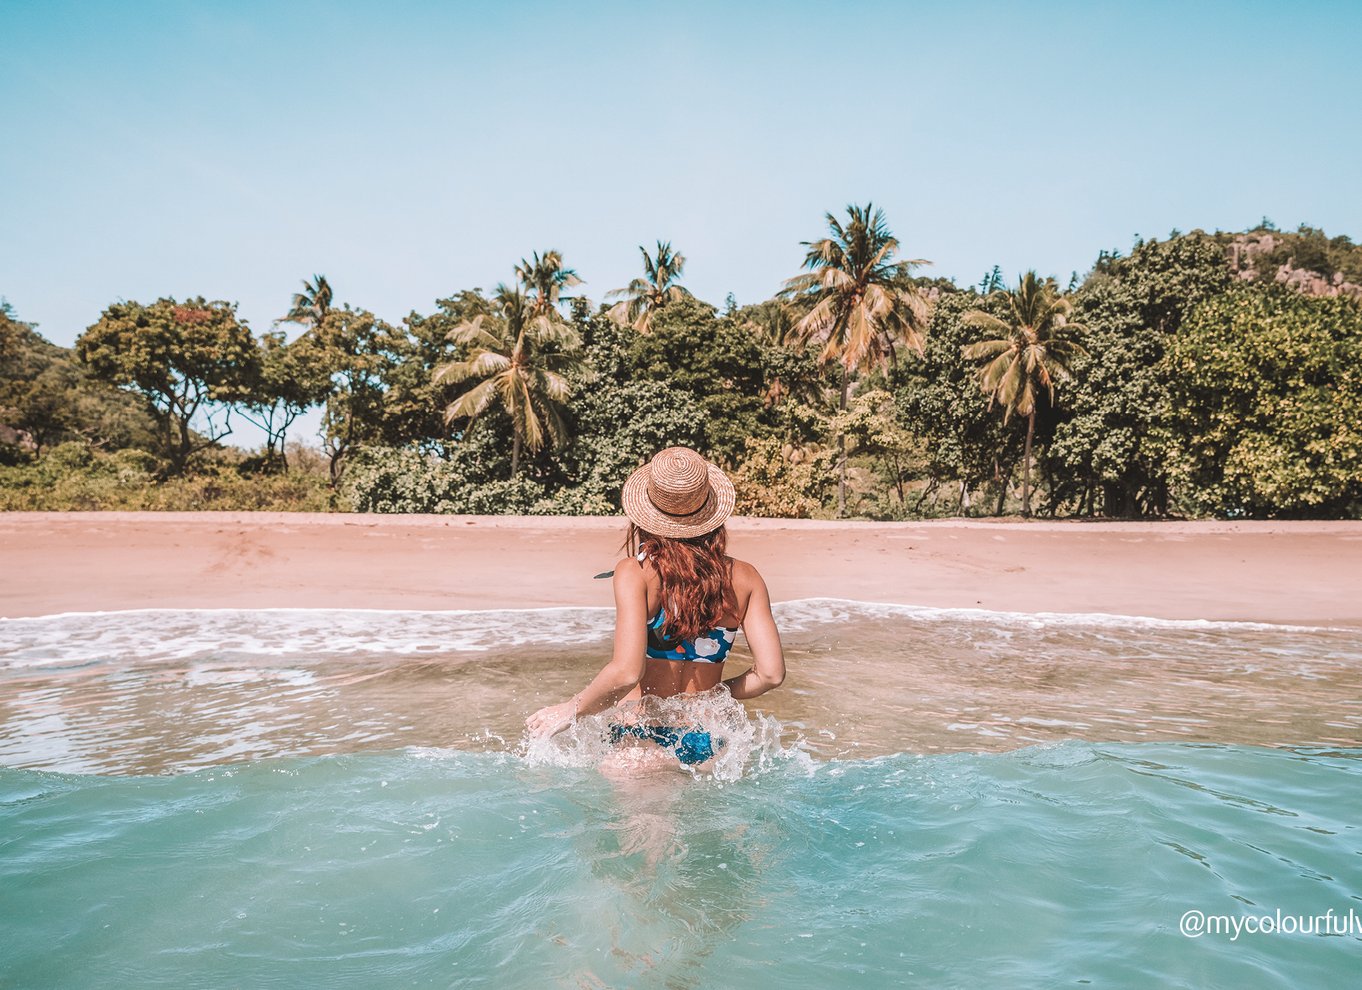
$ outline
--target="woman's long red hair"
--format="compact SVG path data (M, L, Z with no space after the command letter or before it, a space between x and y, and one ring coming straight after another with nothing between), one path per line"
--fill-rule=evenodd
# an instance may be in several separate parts
M662 631L668 639L693 639L715 627L725 612L737 613L737 604L732 581L732 559L726 555L726 529L722 526L702 536L686 539L673 539L649 533L631 522L624 545L632 557L642 550L658 571L661 583L661 598L667 617Z

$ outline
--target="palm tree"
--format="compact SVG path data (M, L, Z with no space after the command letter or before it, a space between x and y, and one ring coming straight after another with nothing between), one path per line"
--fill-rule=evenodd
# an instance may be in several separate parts
M523 259L514 271L530 299L532 308L536 315L546 315L567 298L562 295L563 289L583 284L583 281L573 269L563 268L563 259L560 252L550 249L542 254L534 253L530 262Z
M796 323L802 315L793 304L778 298L774 298L747 307L740 311L743 316L742 326L756 338L773 345L783 344L790 338Z
M467 351L468 358L445 365L434 372L435 383L480 381L449 404L445 411L446 423L465 418L471 421L497 402L511 415L514 435L510 476L514 477L518 471L522 447L535 454L547 444L560 447L568 439L564 414L570 387L566 375L585 369L579 355L580 341L574 330L556 313L535 313L534 300L519 290L498 285L493 304L493 316L480 315L450 331L449 339Z
M690 292L678 283L685 266L685 257L679 252L673 252L670 243L657 241L656 258L649 254L646 248L639 246L644 265L645 277L633 279L626 288L613 290L606 295L606 299L619 297L620 301L608 311L607 315L622 325L631 325L641 333L648 333L657 312L665 305L691 297Z
M312 281L303 280L303 291L293 295L291 308L280 322L294 322L306 325L311 328L319 325L330 310L332 302L332 290L324 275L314 275Z
M790 331L791 342L806 346L811 343L820 345L819 362L825 366L837 362L841 373L840 411L847 410L850 379L859 372L894 362L901 343L921 352L929 305L911 281L912 269L929 262L922 259L894 261L899 245L888 228L883 211L868 203L865 207L848 205L846 226L830 213L825 214L831 236L814 242L801 242L807 250L804 266L808 271L786 281L780 295L804 306L804 314ZM839 457L838 516L845 515L846 487L846 437L838 435Z
M1024 456L1023 515L1030 516L1030 469L1038 392L1044 387L1052 404L1055 380L1072 380L1072 361L1088 353L1072 338L1086 329L1082 325L1068 322L1072 304L1059 293L1054 279L1039 280L1034 270L1022 276L1015 291L1000 290L991 296L1007 303L1008 313L1004 320L981 310L969 310L961 316L964 324L998 336L962 347L965 359L985 362L979 370L980 385L990 397L990 408L995 401L1004 408L1004 423L1014 414L1028 417Z

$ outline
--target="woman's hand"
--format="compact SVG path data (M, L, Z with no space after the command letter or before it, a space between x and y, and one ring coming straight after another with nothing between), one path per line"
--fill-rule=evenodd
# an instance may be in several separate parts
M568 727L576 717L575 698L566 702L543 708L531 715L525 722L531 737L549 737Z

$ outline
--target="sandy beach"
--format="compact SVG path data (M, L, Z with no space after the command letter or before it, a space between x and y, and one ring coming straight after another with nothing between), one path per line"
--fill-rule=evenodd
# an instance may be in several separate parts
M623 519L219 513L11 513L0 516L0 614L7 617L141 608L308 607L399 609L478 609L611 604L609 583L592 576L612 568L624 530ZM776 601L816 597L1005 611L1089 613L1361 626L1362 522L1108 522L939 521L897 524L741 519L730 521L730 550L760 567Z

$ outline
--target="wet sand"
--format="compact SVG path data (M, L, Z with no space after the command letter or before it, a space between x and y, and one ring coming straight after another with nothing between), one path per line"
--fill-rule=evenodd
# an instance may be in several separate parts
M614 566L625 527L622 518L550 518L251 513L9 513L0 517L0 617L148 608L274 607L412 609L526 608L562 605L610 605L610 586L592 576ZM939 521L897 524L740 519L730 522L730 550L760 568L776 601L821 597L941 607L1362 626L1362 522L1137 522Z

